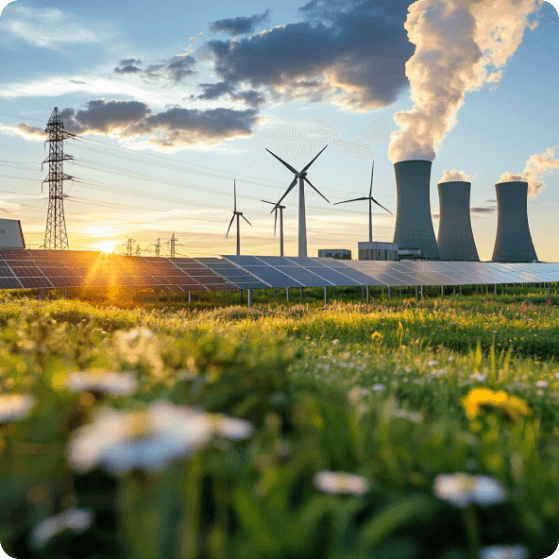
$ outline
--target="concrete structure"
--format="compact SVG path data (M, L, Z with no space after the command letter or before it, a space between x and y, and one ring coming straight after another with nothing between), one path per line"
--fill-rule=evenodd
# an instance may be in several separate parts
M454 261L479 261L479 257L472 231L470 215L470 199L471 183L464 181L450 181L438 184L440 208L440 220L437 241L441 260Z
M318 249L318 257L325 258L331 258L347 260L351 260L351 250L347 249Z
M393 242L398 244L401 249L420 249L421 255L428 259L439 260L439 251L435 237L431 214L429 189L432 162L423 160L408 160L394 163L396 177L398 201L395 233Z
M498 211L498 223L496 239L492 261L497 262L530 262L537 261L537 256L533 244L530 232L527 213L527 199L528 183L524 181L511 181L496 184Z
M398 249L398 260L424 260L421 251L418 249Z
M374 242L358 242L358 248L359 260L390 261L398 261L398 245L394 243Z
M18 220L4 219L0 219L0 248L26 248L20 221Z

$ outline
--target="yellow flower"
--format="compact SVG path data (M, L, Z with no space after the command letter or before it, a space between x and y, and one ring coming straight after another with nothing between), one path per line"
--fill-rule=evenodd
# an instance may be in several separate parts
M371 339L374 341L375 341L379 340L383 338L383 335L381 334L377 331L376 331L371 335Z
M468 419L474 419L479 415L482 408L487 407L493 408L506 414L510 419L514 420L518 419L521 415L529 415L531 411L525 401L515 396L510 396L505 392L501 390L496 392L488 388L474 388L460 401Z

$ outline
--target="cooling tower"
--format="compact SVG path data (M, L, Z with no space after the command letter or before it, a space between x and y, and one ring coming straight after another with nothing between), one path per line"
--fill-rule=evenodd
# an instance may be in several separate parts
M397 207L396 225L393 243L398 243L400 249L419 249L428 259L439 259L439 251L435 237L431 215L430 200L430 177L432 162L423 160L408 160L395 163L398 202Z
M479 257L473 236L470 217L470 195L471 183L464 181L451 181L438 184L440 208L440 216L439 229L437 241L441 260L456 261L479 261Z
M498 223L496 241L492 261L497 262L531 262L537 259L529 228L527 212L527 197L528 183L524 181L511 181L496 184L498 211Z

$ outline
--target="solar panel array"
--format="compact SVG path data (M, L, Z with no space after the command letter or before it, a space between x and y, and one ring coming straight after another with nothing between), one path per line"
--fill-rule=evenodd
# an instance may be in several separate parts
M447 286L516 283L546 283L559 281L559 263L521 263L463 262L420 261L360 261L336 260L331 258L247 256L226 255L224 258L272 287L357 286Z
M221 258L185 258L133 257L89 251L61 251L18 249L0 249L0 289L56 288L65 287L164 287L174 292L215 291L238 289L256 289L294 287L375 286L444 286L559 282L559 263L522 263L411 261L354 261L325 258L261 256L225 256Z
M118 286L151 287L167 287L174 291L212 291L237 289L236 285L198 261L188 258L173 259L154 257L133 257L89 251L67 251L5 249L0 251L0 289L83 287L114 287Z

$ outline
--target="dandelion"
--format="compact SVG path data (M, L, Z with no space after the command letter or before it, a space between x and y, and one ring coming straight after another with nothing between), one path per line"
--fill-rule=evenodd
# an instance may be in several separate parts
M133 412L128 412L105 409L99 411L92 424L82 427L76 431L67 448L68 460L75 469L82 472L88 471L97 465L101 465L112 474L123 474L131 469L150 470L161 470L172 460L189 455L206 446L215 434L236 440L250 436L252 432L252 425L244 420L230 418L216 414L208 414L202 411L184 406L176 406L165 401L158 401L144 410Z
M37 401L35 397L31 395L21 395L11 394L9 395L0 395L0 425L13 422L27 417L30 412L36 404Z
M531 411L525 401L515 396L510 396L503 390L496 392L488 388L474 388L460 401L469 420L477 417L483 408L492 408L502 412L513 421L524 415L530 415Z
M377 331L376 331L371 335L371 338L373 341L377 341L383 338L383 335Z
M441 474L436 477L433 488L433 492L439 499L444 500L459 508L463 508L472 503L486 506L503 502L506 497L506 491L498 481L493 478L486 476L474 476L462 472L454 474Z
M69 530L79 533L88 529L92 523L93 519L93 513L86 509L80 509L72 508L40 522L32 532L30 537L32 546L36 548L42 547L48 543L52 537L65 530Z
M526 559L528 556L527 548L519 544L517 545L507 547L503 546L495 545L483 548L480 553L479 559Z
M132 394L138 388L138 383L133 373L122 373L99 371L94 372L84 371L78 371L76 372L71 372L66 379L66 388L73 392L85 392L102 393L120 395L124 396Z
M319 471L314 477L314 483L317 488L322 491L331 494L349 494L359 496L367 493L370 487L370 482L366 479L362 477L342 472L324 471Z

